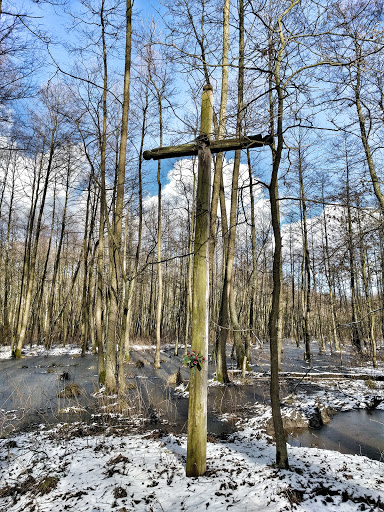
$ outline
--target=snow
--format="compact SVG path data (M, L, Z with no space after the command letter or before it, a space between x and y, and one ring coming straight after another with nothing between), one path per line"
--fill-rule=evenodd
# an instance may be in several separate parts
M24 347L22 351L22 357L44 356L48 355L53 356L64 355L81 356L81 347L78 345L73 345L71 344L64 347L62 346L52 346L48 351L44 345L33 345ZM0 346L0 359L11 359L11 345ZM153 345L143 344L140 345L136 344L131 346L131 350L142 351L153 351L154 347ZM161 351L163 353L175 347L174 345L168 344L163 344Z
M379 510L384 510L384 464L361 456L351 456L318 449L289 447L291 470L278 471L274 466L275 449L270 439L257 428L247 426L224 442L207 442L207 475L199 478L186 478L185 473L186 437L169 435L162 437L156 432L143 435L119 435L106 432L94 434L91 428L78 429L82 437L76 436L76 428L60 425L52 430L23 434L1 441L1 470L0 509L8 512L41 511L109 512L113 509L143 511L217 511L230 510L244 512L296 510L305 512ZM55 484L45 495L43 483L47 477L54 477Z
M271 407L266 403L253 403L247 407L241 420L237 411L236 433L225 436L209 435L207 447L207 473L198 479L185 477L186 438L184 434L175 435L159 431L143 432L144 418L128 418L109 410L92 416L92 424L81 423L59 424L53 428L40 426L37 431L11 434L0 442L0 511L15 512L128 512L179 512L221 511L248 512L281 511L316 512L331 511L344 512L384 510L384 463L359 455L347 455L323 449L288 446L290 470L278 470L275 466L275 449L272 439L266 432L266 427L271 421ZM316 408L340 411L369 407L374 397L383 400L377 408L384 408L384 382L375 380L373 389L363 380L344 379L334 373L329 373L329 377L312 381L311 394L306 391L307 381L303 380L282 402L282 415L294 420L294 414L306 422ZM246 381L266 378L266 373L246 372ZM353 372L368 376L368 368L363 366ZM37 354L37 347L26 350L25 357ZM73 346L59 353L78 354ZM178 393L187 397L188 391L181 385ZM381 370L371 370L376 377L384 374ZM229 413L220 418L234 420ZM212 379L209 386L221 385ZM100 389L97 394L104 395L106 390ZM242 382L239 372L238 385ZM68 407L68 414L75 408Z
M81 348L77 345L57 346L52 347L49 351L42 345L33 345L32 347L30 346L23 348L22 352L22 356L25 357L44 356L48 354L52 356L63 355L67 355L80 356L81 352ZM11 346L0 346L0 359L11 359Z

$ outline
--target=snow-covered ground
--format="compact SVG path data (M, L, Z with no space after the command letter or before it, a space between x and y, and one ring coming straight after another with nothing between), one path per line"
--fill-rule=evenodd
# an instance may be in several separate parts
M186 478L185 472L186 437L160 436L156 433L143 435L93 434L91 428L76 426L58 426L54 430L18 435L11 439L1 441L1 467L0 510L11 512L62 512L159 511L220 511L229 510L244 512L296 510L308 512L335 511L342 512L384 510L384 464L364 457L343 455L334 452L310 448L289 448L291 470L278 471L274 466L274 447L269 438L257 429L248 426L224 442L208 442L207 475L199 478Z
M335 451L289 446L290 470L279 471L274 466L275 450L272 440L265 430L271 417L270 407L267 402L251 405L237 424L238 432L223 440L209 435L206 476L188 479L185 474L186 436L165 434L160 431L133 434L133 418L110 426L105 421L93 424L60 424L50 428L42 427L34 432L11 434L5 439L0 439L0 512L82 512L141 511L145 512L212 511L232 510L239 512L284 511L294 510L305 512L339 511L343 512L384 510L384 462L357 455L344 455ZM294 420L298 417L304 424L316 410L342 411L371 407L373 399L384 400L384 381L375 381L367 385L367 381L333 378L328 379L318 381L309 394L304 381L295 389L295 393L285 396L282 405L283 416ZM250 372L245 379L256 379L261 377ZM26 352L25 356L36 355L34 350ZM356 372L365 373L367 369L363 367ZM383 409L384 401L375 407ZM68 348L73 351L78 354L79 349ZM381 375L381 369L374 374Z
M50 356L65 355L81 355L81 348L77 345L73 345L71 344L64 347L62 346L53 346L48 350L42 345L33 345L32 347L28 346L24 347L22 351L22 358L28 357L50 355ZM0 346L0 359L11 359L11 346ZM140 344L142 345L132 345L130 350L143 351L148 350L153 351L154 347L153 345ZM173 349L175 345L168 345L162 344L162 351Z
M53 356L58 355L81 355L81 348L77 345L69 345L65 347L61 346L55 346L49 349L49 355ZM24 357L43 356L48 354L48 352L44 345L33 345L32 347L26 346L22 351L22 356ZM0 359L11 359L11 346L0 346Z

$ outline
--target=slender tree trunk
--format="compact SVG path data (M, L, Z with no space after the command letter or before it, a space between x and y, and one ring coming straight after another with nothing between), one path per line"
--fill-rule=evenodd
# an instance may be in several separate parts
M347 174L346 183L346 198L347 202L346 206L347 214L347 226L348 248L350 271L351 302L352 317L351 321L352 325L352 343L358 352L361 352L361 342L359 330L357 324L357 306L356 287L355 282L356 278L355 273L355 262L353 242L352 217L351 211L350 196L349 173L349 168L348 157L346 153L346 170Z
M140 153L138 169L139 206L139 215L138 238L136 249L134 266L133 271L133 275L129 283L127 277L125 285L126 287L125 302L123 320L123 332L125 360L130 360L130 336L132 313L132 301L136 285L136 281L139 264L142 238L143 212L142 181L142 156L146 131L147 114L148 106L148 88L146 88L145 103L143 111L143 115L140 148Z
M50 347L51 343L51 324L53 313L55 291L61 256L62 249L66 225L66 221L68 200L69 191L70 169L70 158L68 162L66 181L65 198L62 218L59 242L57 247L53 271L51 284L50 293L47 306L46 325L45 332L45 344L47 351Z
M34 300L37 302L37 306L32 306L32 308L36 313L34 317L34 321L32 324L31 332L34 333L34 322L38 323L37 324L37 330L38 334L37 337L39 345L40 343L40 337L42 328L46 333L46 324L42 327L41 317L45 318L46 323L46 314L43 313L44 309L43 304L44 293L44 289L51 250L53 234L54 230L56 215L55 216L56 204L56 178L55 181L53 196L53 203L52 210L51 227L47 250L45 260L44 267L42 275L40 287L37 293L39 297Z
M157 238L157 261L158 283L158 297L156 311L156 346L154 366L155 369L159 369L161 365L160 360L161 336L162 311L163 303L163 286L162 265L161 261L162 257L161 252L162 230L161 215L162 211L161 194L162 190L161 179L161 161L158 160L157 178L158 188L158 218L157 227L158 231ZM163 140L162 106L161 95L158 102L159 112L160 145L162 148Z
M302 304L303 326L303 331L305 347L305 353L304 357L307 362L310 362L311 358L309 327L308 327L310 308L310 286L311 280L308 241L307 216L307 207L305 199L304 183L303 176L302 164L301 147L299 147L299 156L298 154L299 161L298 168L299 172L300 194L301 199L302 227L303 259L303 270L302 274L303 278Z
M280 69L285 47L285 40L283 32L283 18L299 1L295 0L278 19L276 25L278 29L280 44L279 50L276 57L273 57L272 36L269 37L270 89L269 97L270 101L270 127L272 136L277 136L277 146L274 140L271 147L273 160L271 181L269 188L271 212L271 218L274 237L273 276L272 304L268 323L270 342L271 375L270 386L271 403L276 445L276 463L278 467L287 469L289 467L285 433L281 415L279 381L279 353L281 349L281 342L282 338L280 317L281 313L282 265L282 241L280 223L279 196L278 189L278 173L280 165L284 141L283 136L284 92L280 78ZM277 92L277 130L274 129L274 113L273 90ZM272 58L276 58L273 67L272 63Z
M224 0L223 13L223 44L221 86L221 96L218 126L216 132L216 138L219 140L223 138L225 134L226 118L228 90L228 78L229 30L230 0ZM222 173L223 169L223 154L219 153L216 160L213 184L211 206L210 233L211 238L210 249L210 280L213 285L214 256L216 241L216 227L217 211L221 187L223 179ZM221 213L226 216L225 208Z
M109 392L115 392L117 387L116 376L116 346L119 345L118 354L119 365L118 370L118 388L120 397L124 395L125 387L124 369L123 365L124 357L124 343L118 335L119 323L119 285L121 270L121 253L122 225L126 158L129 104L130 71L131 67L132 5L131 0L126 0L126 36L124 80L122 114L119 151L115 192L115 205L112 223L112 229L108 230L109 236L109 258L110 284L108 293L109 305L108 331L106 353L106 387Z
M28 276L23 314L20 323L20 332L15 353L16 358L21 358L21 351L24 345L30 312L33 287L35 279L36 263L37 252L39 239L42 227L42 221L48 187L49 180L52 168L55 149L54 141L57 127L57 119L55 119L51 135L51 141L48 162L40 206L38 219L37 221L34 241L30 260ZM33 229L33 223L31 223L30 230ZM29 234L32 236L32 230Z
M288 468L288 457L286 445L286 438L283 426L280 407L279 374L279 359L281 332L280 333L281 325L280 321L281 309L282 266L282 242L281 237L278 188L277 175L277 169L274 165L270 187L270 197L272 224L275 244L273 262L273 281L272 304L269 320L270 352L271 364L271 372L270 389L273 421L274 425L276 445L276 459L277 465L281 468Z
M43 138L42 149L37 171L36 169L37 165L36 158L34 165L34 175L32 189L31 207L28 218L26 233L26 240L24 248L23 268L22 273L20 287L19 297L13 324L13 330L11 348L11 352L13 356L16 356L16 346L19 339L21 327L21 320L24 307L25 291L30 265L32 247L33 229L37 207L39 194L40 182L42 177L46 138Z
M361 140L363 145L367 163L375 195L379 203L382 212L384 212L384 195L381 189L379 180L376 171L373 159L365 124L365 118L362 107L360 95L361 85L361 66L362 58L361 51L356 42L356 82L353 87L355 96L355 102L359 123Z
M89 320L89 294L88 285L89 275L88 277L89 269L89 260L90 241L93 229L93 220L90 221L91 197L91 184L92 178L90 177L88 185L88 190L85 222L83 244L83 278L82 289L81 312L81 331L82 347L81 356L84 357L88 348ZM95 218L93 214L91 218Z
M323 210L324 224L325 250L325 258L326 266L325 264L327 282L329 291L329 299L331 312L332 328L332 332L334 344L335 348L340 350L340 354L342 359L341 344L338 336L337 329L337 321L335 309L335 303L333 291L334 287L331 268L329 246L328 228L327 215L325 208L324 199L324 188L322 187ZM332 354L332 341L330 341L330 349Z
M249 310L249 327L250 331L248 337L246 352L247 360L251 362L250 353L250 344L251 334L255 328L255 324L257 292L258 276L257 264L256 243L255 209L254 199L253 182L252 165L251 167L250 152L248 148L247 153L247 157L249 180L251 211L251 233L252 255L252 289Z
M105 183L106 161L107 123L107 102L108 80L108 65L106 44L104 10L105 0L103 0L100 12L100 19L102 30L103 69L103 93L102 97L103 113L102 128L100 140L100 193L99 234L97 260L97 289L95 309L96 337L96 341L98 353L98 376L100 385L104 385L106 376L104 356L103 301L103 290L104 286L103 279L104 238L104 232L106 209L106 194Z
M3 323L4 325L2 335L3 335L2 340L7 340L10 333L10 328L11 324L10 313L11 310L9 302L9 297L11 289L10 274L10 248L11 226L15 192L16 170L14 166L12 174L12 181L9 202L6 245L5 249L4 272L4 291L3 314Z
M237 363L238 368L242 368L245 353L243 345L241 341L240 329L235 304L235 300L233 288L233 270L236 235L237 213L238 185L240 165L240 159L241 153L239 149L235 154L232 183L230 215L230 223L228 241L228 246L225 264L225 272L224 281L219 319L219 329L220 329L216 351L216 372L218 380L225 383L229 381L228 374L226 368L226 346L228 334L228 329L231 321L233 328L233 333L235 342ZM244 23L243 0L239 0L239 65L238 88L238 112L237 119L236 136L240 138L242 127L243 92L244 84Z
M367 307L368 313L369 333L370 345L371 357L372 363L374 368L377 368L377 349L375 331L375 320L374 313L372 313L372 304L371 295L369 287L369 282L367 270L366 251L363 232L361 222L361 218L360 214L358 218L359 228L359 248L361 268L361 274L364 288L365 300Z
M193 245L194 235L195 213L195 193L196 183L195 164L194 160L193 167L193 179L192 202L192 207L189 236L189 252L188 261L187 284L187 297L186 318L185 327L184 350L184 354L187 354L187 349L189 337L190 318L192 307L192 292L193 258Z

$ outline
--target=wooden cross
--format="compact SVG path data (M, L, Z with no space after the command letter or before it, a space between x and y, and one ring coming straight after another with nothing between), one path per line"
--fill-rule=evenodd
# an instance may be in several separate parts
M270 144L272 139L270 135L265 136L259 135L247 136L239 138L224 139L211 141L208 136L210 152L214 154L221 152L255 148ZM152 159L155 160L192 156L197 156L198 154L199 145L204 138L201 136L196 139L194 143L157 148L143 152L143 159L148 160Z
M200 135L193 144L188 144L154 149L143 153L143 158L147 160L153 159L158 160L168 158L191 156L198 155L198 175L196 199L196 217L194 251L192 307L192 330L191 349L204 356L206 361L200 372L197 368L192 368L190 372L189 391L188 430L186 476L196 477L203 475L206 470L207 410L208 346L209 316L209 241L211 170L211 154L225 151L259 147L270 144L271 140L270 136L263 137L259 135L234 139L211 141L209 136L212 128L213 110L213 89L211 85L204 85L202 99Z

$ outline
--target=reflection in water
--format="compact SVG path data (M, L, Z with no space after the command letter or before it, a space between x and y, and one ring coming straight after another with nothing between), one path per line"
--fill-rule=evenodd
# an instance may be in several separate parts
M353 454L364 455L375 460L384 460L384 411L380 410L369 411L365 410L355 410L341 413L333 417L330 423L318 429L307 429L302 432L289 437L288 442L293 446L315 447L338 451L345 454Z

